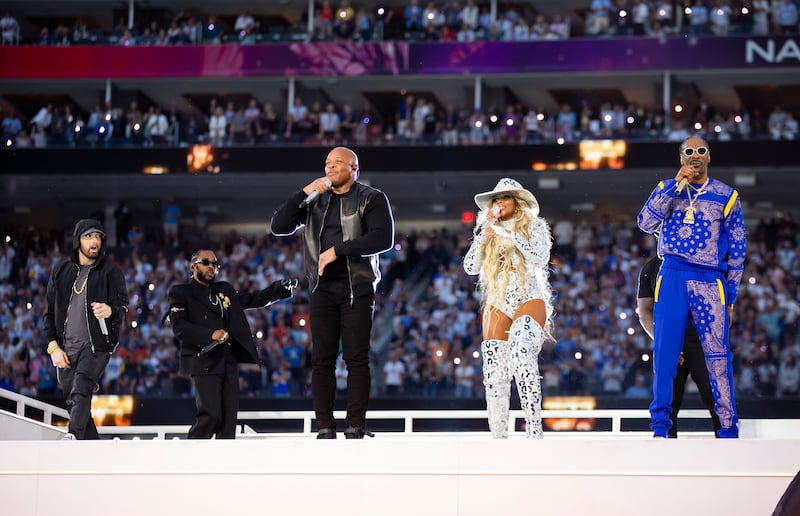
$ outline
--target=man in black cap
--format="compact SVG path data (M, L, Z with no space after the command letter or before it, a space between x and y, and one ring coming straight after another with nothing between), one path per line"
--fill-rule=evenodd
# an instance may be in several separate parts
M47 351L55 365L70 415L69 430L64 439L100 439L91 417L91 401L98 382L118 342L119 327L123 324L128 304L128 297L123 273L114 263L106 259L104 244L106 235L102 223L93 219L82 219L74 227L71 259L54 266L46 290L47 308L44 317L44 331L48 342Z

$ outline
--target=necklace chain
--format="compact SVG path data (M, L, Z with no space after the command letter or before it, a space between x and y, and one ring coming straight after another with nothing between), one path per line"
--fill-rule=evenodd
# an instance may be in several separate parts
M694 204L698 197L705 192L705 188L709 181L708 177L705 182L698 188L693 186L692 184L688 184L689 188L687 191L687 196L689 205L684 216L683 222L687 224L693 224L695 219L694 220L695 209ZM694 198L692 195L692 191L696 192L695 193Z
M86 287L88 280L88 274L84 279L83 283L80 288L77 288L77 283L78 279L77 277L75 281L73 284L73 292L77 295L81 295L84 291Z

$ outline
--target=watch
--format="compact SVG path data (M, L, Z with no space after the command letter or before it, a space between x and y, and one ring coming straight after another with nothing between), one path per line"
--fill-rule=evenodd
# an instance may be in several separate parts
M48 345L47 350L46 350L48 354L52 354L56 349L59 349L57 342L53 341Z

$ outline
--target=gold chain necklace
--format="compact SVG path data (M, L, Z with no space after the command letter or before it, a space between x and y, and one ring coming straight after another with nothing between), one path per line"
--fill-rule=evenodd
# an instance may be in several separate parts
M710 178L707 178L705 182L698 188L688 183L689 189L687 192L687 196L689 203L689 205L686 211L683 221L686 224L692 224L696 221L694 215L696 211L694 204L698 197L705 192L705 188L708 184ZM693 198L692 196L692 190L696 192Z
M77 282L78 278L77 277L75 281L73 284L73 292L77 295L81 295L84 291L86 287L88 280L88 273L87 275L83 282L82 286L78 289L77 286Z

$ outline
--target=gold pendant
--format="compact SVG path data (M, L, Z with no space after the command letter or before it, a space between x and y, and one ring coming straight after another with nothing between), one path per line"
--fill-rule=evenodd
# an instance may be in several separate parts
M695 209L691 206L687 208L683 221L686 224L693 224L695 221L694 215Z

